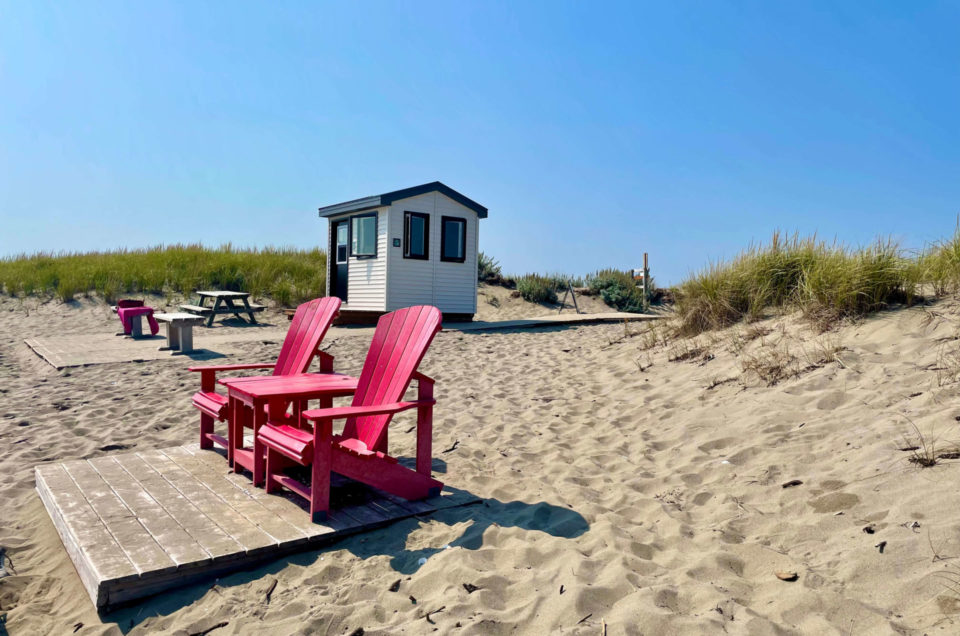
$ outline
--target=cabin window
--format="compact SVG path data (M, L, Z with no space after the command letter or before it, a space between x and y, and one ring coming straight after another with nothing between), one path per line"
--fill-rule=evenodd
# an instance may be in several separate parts
M441 220L441 260L455 262L464 262L466 255L466 219L460 218L443 216Z
M377 214L375 213L359 215L351 217L351 256L365 258L375 258L377 245Z
M404 258L427 260L429 256L429 215L416 212L405 212L404 219Z
M336 264L342 264L347 263L348 251L348 228L347 223L342 222L336 225Z

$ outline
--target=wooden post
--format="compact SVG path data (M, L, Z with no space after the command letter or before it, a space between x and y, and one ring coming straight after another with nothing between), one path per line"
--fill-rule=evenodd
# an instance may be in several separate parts
M572 297L573 303L577 314L581 313L579 309L575 293L572 287L572 283L568 280L567 283L563 298L560 300L558 314L561 313L565 305L568 295Z
M649 282L650 278L648 262L648 253L644 252L643 263L643 307L645 312L649 309L650 295L650 289Z

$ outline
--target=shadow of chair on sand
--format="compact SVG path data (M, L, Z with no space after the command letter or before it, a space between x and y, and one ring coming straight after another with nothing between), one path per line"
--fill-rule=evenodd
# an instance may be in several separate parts
M583 516L574 510L545 502L531 503L520 501L505 502L489 497L469 506L449 508L401 520L377 529L348 536L320 548L293 554L270 561L258 567L222 576L213 584L208 580L154 596L139 603L102 614L103 622L116 623L125 634L148 617L169 615L197 601L211 590L214 584L221 589L247 584L269 575L274 575L290 565L308 567L318 562L326 553L344 549L362 559L385 555L390 557L390 566L401 575L413 575L434 555L451 548L477 550L483 546L483 534L489 527L513 527L533 532L542 532L555 537L573 539L589 531L589 524ZM461 535L444 546L407 549L408 537L427 520L451 526L468 523ZM455 494L470 494L466 491L447 486L444 490Z

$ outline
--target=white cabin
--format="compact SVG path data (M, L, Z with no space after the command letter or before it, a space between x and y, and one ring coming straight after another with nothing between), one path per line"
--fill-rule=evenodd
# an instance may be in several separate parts
M438 181L423 185L319 208L319 215L328 220L328 241L327 294L342 298L341 317L344 322L367 322L379 314L414 305L426 304L438 307L448 321L471 320L476 312L477 290L478 220L486 217L488 209Z

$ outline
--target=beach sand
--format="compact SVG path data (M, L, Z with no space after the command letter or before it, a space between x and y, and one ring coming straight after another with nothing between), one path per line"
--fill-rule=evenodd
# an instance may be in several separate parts
M437 379L434 449L447 468L438 478L485 499L482 504L406 521L260 567L155 597L109 614L97 615L34 489L33 467L39 463L183 444L196 439L198 417L189 401L198 381L182 359L97 365L56 371L22 344L25 337L117 331L119 323L104 303L84 299L71 304L0 299L0 543L11 557L10 576L0 579L0 613L10 634L198 633L220 624L211 634L464 634L602 634L762 634L830 634L956 633L960 628L960 460L945 458L928 468L908 461L919 430L940 451L960 440L958 385L960 306L956 301L894 311L820 335L789 315L665 345L649 325L597 325L488 333L442 332L420 368ZM265 313L265 327L216 327L208 333L263 333L262 339L239 342L233 362L273 361L288 323L276 312ZM325 340L340 372L358 372L370 330L333 329ZM399 455L412 455L411 414L395 418L390 442ZM779 580L777 573L797 573L796 581Z

